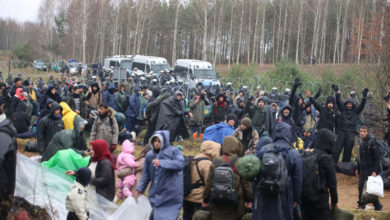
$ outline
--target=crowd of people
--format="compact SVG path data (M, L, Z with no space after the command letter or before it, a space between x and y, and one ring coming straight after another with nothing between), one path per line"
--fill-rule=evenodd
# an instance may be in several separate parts
M201 210L208 210L212 219L240 219L248 212L252 213L252 219L295 219L300 216L304 219L329 219L331 210L337 207L338 201L336 172L337 164L358 162L356 174L359 178L357 207L364 209L368 202L362 198L365 183L369 176L381 175L385 180L390 167L383 166L381 148L385 143L374 137L369 126L364 123L363 113L368 101L369 89L363 89L361 101L354 92L344 102L342 93L336 85L331 85L335 95L326 97L324 103L319 101L322 94L321 89L313 96L306 89L305 96L297 92L303 84L297 78L293 86L280 95L274 87L269 94L258 87L251 95L245 85L235 91L231 83L221 86L204 87L200 84L190 89L177 83L162 87L154 82L134 83L93 82L88 85L71 80L67 82L43 81L34 82L16 77L10 85L0 81L0 139L6 144L1 151L1 201L9 201L14 189L16 155L16 144L14 138L37 138L37 150L42 156L41 162L48 161L61 150L70 149L84 157L90 156L89 169L83 168L67 171L76 181L66 200L66 207L69 212L68 219L88 219L87 191L92 190L110 201L132 197L137 198L148 190L148 197L153 210L150 219L177 219L183 207L183 220L192 219ZM239 172L238 163L251 155L261 160L262 171L255 178L247 179ZM190 138L203 139L199 154L190 158L190 163L186 163L187 158L182 155L183 148L172 146L173 142ZM309 167L317 167L318 181L310 182L310 171ZM134 154L135 144L144 146L142 153L137 158ZM385 98L388 116L386 120L390 122L390 94ZM359 156L353 157L352 152L359 135ZM382 210L382 205L378 199L372 201L376 210ZM386 128L385 142L390 143L390 127ZM190 191L184 192L187 181L183 178L190 178ZM121 153L117 156L113 153L121 144ZM145 130L143 141L135 139ZM190 177L183 173L189 165ZM8 213L3 206L0 212ZM87 145L88 136L91 147Z

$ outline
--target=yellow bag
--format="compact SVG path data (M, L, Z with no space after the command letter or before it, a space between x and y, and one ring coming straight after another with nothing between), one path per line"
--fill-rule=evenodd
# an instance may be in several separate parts
M304 145L304 141L302 139L298 137L296 142L293 143L294 148L297 150L303 150Z

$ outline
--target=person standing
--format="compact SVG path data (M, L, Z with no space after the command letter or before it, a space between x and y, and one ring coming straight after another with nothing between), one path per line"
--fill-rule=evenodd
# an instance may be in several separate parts
M198 137L200 136L201 132L201 128L203 123L204 117L204 111L205 103L201 98L201 93L196 93L194 99L190 101L189 107L193 117L190 118L190 126L191 130L193 133L197 133Z
M63 122L61 113L62 109L60 105L56 102L53 102L49 113L44 117L40 120L37 129L37 142L40 149L40 153L43 153L54 136L57 132L64 130L64 122Z
M117 143L118 145L118 140L119 130L117 122L114 116L114 112L105 104L100 104L98 110L98 117L94 122L91 132L90 137L90 141L93 141L97 139L101 139L105 140L108 144L111 152L113 152L116 148Z
M137 198L144 193L150 182L150 187L148 193L149 201L153 209L150 219L157 220L176 220L179 216L183 201L183 177L184 159L179 149L173 147L170 143L170 138L169 131L156 131L150 140L153 147L152 150L147 153L144 166L142 177L136 189L135 198Z
M137 124L137 117L139 113L140 109L140 102L139 95L140 91L139 87L137 87L134 89L134 93L129 99L129 104L126 110L126 130L128 130L130 132L134 131L135 127Z

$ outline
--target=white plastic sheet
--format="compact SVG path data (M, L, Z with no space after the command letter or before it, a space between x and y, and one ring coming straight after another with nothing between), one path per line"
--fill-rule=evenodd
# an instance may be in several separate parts
M31 204L45 209L52 219L57 220L61 220L66 219L67 214L66 205L65 207L66 196L73 184L72 180L64 174L43 166L39 163L21 154L17 154L16 180L15 195L25 199ZM146 197L142 196L139 198L137 203L131 196L125 200L120 207L97 194L89 191L90 220L120 219L135 220L147 220L151 212L151 207Z
M146 197L142 195L137 200L137 201L132 197L128 197L121 205L114 214L109 217L108 220L130 219L139 220L148 220L152 209L149 202Z
M384 198L384 188L383 181L381 177L382 176L376 175L378 176L369 176L367 182L367 193L373 195L380 196L378 197Z

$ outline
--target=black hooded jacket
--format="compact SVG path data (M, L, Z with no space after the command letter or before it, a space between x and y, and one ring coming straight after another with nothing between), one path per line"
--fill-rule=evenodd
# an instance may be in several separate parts
M329 192L331 196L331 204L338 204L337 181L336 177L335 166L331 155L332 151L335 141L335 135L330 130L326 129L320 129L316 140L314 148L314 152L319 154L318 164L319 168L319 173L323 189L320 196L318 202L313 205L317 208L324 208L324 209L329 207Z
M334 130L336 118L336 110L330 111L327 106L328 103L333 102L335 105L335 101L333 97L328 97L326 103L325 107L319 104L318 103L313 97L310 97L310 102L314 105L315 109L319 111L320 113L319 120L316 128L319 130L323 128L325 128L332 131Z
M372 172L380 173L381 169L380 162L380 157L381 159L379 147L375 138L372 134L369 134L366 138L361 140L359 150L360 155L359 170L360 173L364 173L367 175L371 175Z
M360 104L356 107L355 103L353 99L347 99L347 101L343 103L343 101L340 93L336 93L336 98L337 106L340 112L339 119L339 123L337 123L337 127L339 131L344 131L342 132L350 131L352 132L356 131L357 123L358 125L359 116L363 110L365 106L366 102L366 98L363 98ZM353 107L349 110L346 105L348 104L346 103L352 103Z
M60 109L62 109L60 105L56 102L53 102L52 106L50 110L50 113L43 118L41 120L38 125L37 132L37 137L38 145L42 151L43 152L56 133L64 129L64 124L62 118L56 118L54 115L55 110Z
M27 110L27 105L22 102L21 102L18 107L16 112L12 114L11 118L14 126L15 127L18 134L23 133L29 130L30 122L30 117L28 113L26 112Z
M292 109L290 105L288 104L286 104L280 109L278 118L278 122L284 122L288 124L292 127L294 128L295 127L294 125L294 121L292 117ZM283 112L285 109L289 109L290 110L290 114L286 117L287 116L284 116Z
M0 138L1 142L0 153L0 202L7 200L14 194L15 187L16 167L16 149L17 151L16 141L14 137L16 131L12 124L12 122L8 120L4 120L4 121L0 123Z
M46 101L49 97L50 98L54 101L58 103L60 103L62 100L61 96L57 93L57 90L55 94L52 94L51 91L54 87L55 86L49 86L47 90L44 98L41 102L40 104L40 108L43 109L45 108Z
M227 102L226 103L226 98L223 94L219 94L216 98L216 102L213 104L212 109L211 116L212 114L212 121L216 123L222 122L225 121L225 118L229 112L229 106ZM219 100L219 98L222 97L225 99L221 102Z

